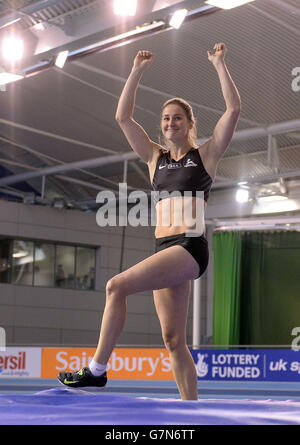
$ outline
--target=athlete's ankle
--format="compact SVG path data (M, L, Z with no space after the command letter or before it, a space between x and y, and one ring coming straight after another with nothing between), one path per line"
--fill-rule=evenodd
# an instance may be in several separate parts
M89 364L89 366L88 366L92 374L97 377L101 375L106 371L107 365L100 364L95 361L92 358L92 360Z

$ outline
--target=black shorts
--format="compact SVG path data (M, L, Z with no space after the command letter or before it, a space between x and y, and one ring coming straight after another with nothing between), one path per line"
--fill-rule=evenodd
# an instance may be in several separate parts
M185 248L193 257L199 265L199 273L198 278L204 273L208 265L209 259L209 252L207 239L204 235L196 236L188 236L184 233L180 234L160 238L156 238L156 248L155 252L158 252L162 250L172 246L179 245Z

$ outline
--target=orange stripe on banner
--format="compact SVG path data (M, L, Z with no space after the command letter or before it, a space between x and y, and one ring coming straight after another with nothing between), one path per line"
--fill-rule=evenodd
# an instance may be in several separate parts
M108 378L113 379L130 379L153 380L173 380L173 376L170 364L169 355L166 349L142 348L115 348L108 363ZM75 371L88 365L95 352L95 348L42 348L42 355L41 378L55 378L62 371Z

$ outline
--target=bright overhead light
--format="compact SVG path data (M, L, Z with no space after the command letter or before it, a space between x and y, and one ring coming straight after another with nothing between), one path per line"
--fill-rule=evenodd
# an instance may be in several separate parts
M255 0L208 0L204 2L210 5L218 7L224 9L231 9L242 5L251 2Z
M36 30L40 30L41 31L45 30L45 27L43 23L41 22L36 24L32 27Z
M68 57L69 51L67 50L59 53L56 59L55 64L57 67L62 68L63 68Z
M13 61L19 60L22 58L24 45L23 40L20 39L15 37L7 37L3 39L2 50L2 54L4 58Z
M24 77L25 76L12 73L4 72L0 72L0 86L20 80L24 78Z
M275 194L271 195L259 196L258 199L265 202L281 201L289 199L288 198L288 196L278 194Z
M13 253L13 258L20 258L24 257L28 255L28 252L24 252L18 251L20 252Z
M51 47L46 45L41 51L41 53L46 52L52 49L51 48Z
M129 16L135 16L136 12L137 2L137 0L114 0L114 12L116 15Z
M248 202L249 198L249 191L245 189L238 189L236 193L236 201L240 203L243 203Z
M172 16L169 22L169 25L177 29L181 26L187 14L188 10L186 9L179 9L181 10L177 10Z
M61 210L65 208L66 206L65 200L63 198L59 198L57 197L52 200L52 205L53 207L58 209Z

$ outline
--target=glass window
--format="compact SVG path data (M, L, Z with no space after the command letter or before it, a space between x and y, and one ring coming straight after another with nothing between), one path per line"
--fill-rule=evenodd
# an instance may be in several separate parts
M13 257L12 282L13 284L32 285L33 283L33 242L21 240L13 240Z
M96 249L92 247L58 245L46 242L6 239L0 237L0 282L24 285L35 286L59 287L72 289L95 290L95 271Z
M10 278L9 274L10 270L10 265L9 261L10 257L10 252L11 240L4 239L0 239L0 282L5 283L6 283L10 282Z
M76 289L94 289L94 285L95 279L94 280L95 264L95 249L82 247L77 247L76 266Z
M70 246L56 245L56 263L55 284L57 287L74 288L75 286L75 247Z
M34 285L39 286L43 286L54 287L54 269L55 247L53 244L43 244L35 243L35 254L34 259L35 257L34 270Z

